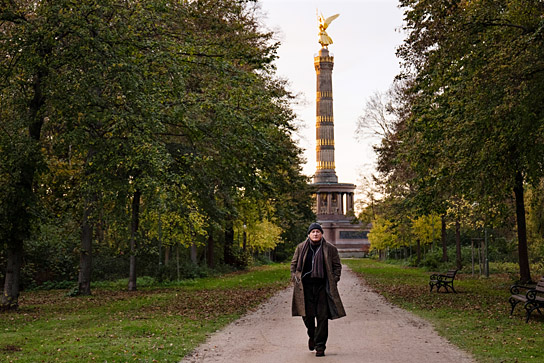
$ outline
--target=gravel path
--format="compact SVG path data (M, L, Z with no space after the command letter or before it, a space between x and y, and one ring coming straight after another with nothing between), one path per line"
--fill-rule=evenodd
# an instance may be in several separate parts
M213 335L190 355L186 356L182 362L276 363L293 362L301 363L308 362L371 363L400 362L404 363L439 362L473 362L472 358L452 345L436 333L431 325L407 311L397 308L386 302L384 298L373 291L344 264L339 289L347 313L346 317L329 322L329 336L325 357L315 357L315 353L308 350L305 329L301 317L291 317L291 307L292 287L279 292L256 310L244 316Z

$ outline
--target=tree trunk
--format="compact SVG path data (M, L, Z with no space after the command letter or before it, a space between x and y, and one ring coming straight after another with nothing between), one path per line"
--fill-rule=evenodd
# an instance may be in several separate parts
M91 295L91 282L92 260L92 228L90 222L91 207L87 202L84 213L82 225L82 230L80 254L80 268L78 280L78 295Z
M462 268L462 260L461 249L460 228L460 223L459 219L457 219L455 224L456 244L456 268L459 270L463 269Z
M14 190L13 198L7 197L15 202L10 211L10 221L11 227L8 233L9 239L7 243L7 262L3 293L1 300L0 310L13 310L18 308L18 300L20 289L20 276L24 252L24 242L30 235L31 215L28 210L34 203L34 196L33 185L40 154L38 143L41 138L41 132L43 125L43 118L38 114L45 101L42 90L42 81L47 75L47 71L39 70L35 76L33 86L33 97L28 106L28 115L29 124L28 128L29 144L27 145L29 152L19 170L19 179L13 184ZM43 52L50 52L49 48Z
M421 246L420 239L417 239L416 242L416 257L417 255L416 261L416 265L420 265L419 264L421 260Z
M176 263L177 277L177 281L179 281L181 280L180 271L180 266L179 249L179 243L177 243L176 246Z
M159 209L158 218L158 276L159 282L163 282L163 277L164 267L162 263L162 228L161 213L161 209Z
M104 219L104 208L100 208L97 222L96 227L96 239L99 245L101 245L105 240Z
M165 246L164 266L168 266L170 262L170 260L171 246L167 245L168 246Z
M32 181L24 182L25 176L21 175L21 179L17 182L14 192L18 195L7 196L8 200L13 200L17 201L10 213L8 221L11 226L8 233L8 240L6 244L6 269L3 292L1 299L0 310L16 310L18 307L18 301L20 290L21 274L21 270L24 254L24 242L29 236L31 218L28 209L25 205L31 202L31 189Z
M141 193L139 189L136 189L133 196L132 205L131 235L130 240L130 248L131 252L130 259L129 273L128 290L131 291L137 291L136 261L136 237L138 229L139 223L139 209L140 205Z
M2 297L0 310L14 310L18 308L18 301L20 286L20 273L23 257L23 245L22 242L15 245L7 250L7 266L4 284L4 292Z
M520 283L528 283L532 281L530 273L530 269L528 256L526 222L524 198L524 185L523 187L524 178L521 172L517 172L515 178L515 184L514 189L516 210L518 237L518 253L519 257L520 279Z
M207 263L208 267L213 268L214 266L214 241L213 237L212 232L211 230L208 231L207 248L207 252L206 250L207 256Z
M224 262L229 265L235 265L235 260L233 252L234 240L234 228L232 220L227 220L224 234L225 238L224 249Z
M441 218L441 233L442 253L442 259L443 263L448 261L447 249L446 236L446 215L442 215Z
M243 250L245 253L247 246L247 233L244 227L243 236Z
M190 256L191 260L194 265L196 265L198 264L197 253L197 247L195 243L192 243L191 245Z

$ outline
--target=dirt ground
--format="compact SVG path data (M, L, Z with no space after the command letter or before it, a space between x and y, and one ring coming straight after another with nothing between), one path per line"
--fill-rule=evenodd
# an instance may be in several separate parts
M257 309L210 336L208 340L191 354L185 357L182 362L193 363L198 362L261 363L294 362L300 363L317 361L345 363L428 362L473 362L472 358L466 353L458 349L436 333L430 324L408 312L393 306L372 290L348 268L344 264L341 279L338 286L347 314L345 318L329 321L329 336L325 357L315 357L315 353L308 350L305 328L301 318L291 316L292 286L278 293Z

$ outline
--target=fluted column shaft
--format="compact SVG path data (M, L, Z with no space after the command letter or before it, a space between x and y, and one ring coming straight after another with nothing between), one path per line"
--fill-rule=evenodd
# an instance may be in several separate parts
M319 51L319 55L313 59L316 72L316 156L317 168L314 180L315 183L337 183L338 179L335 172L334 143L334 127L333 104L332 81L332 71L334 64L334 58L329 55L328 49L324 48Z

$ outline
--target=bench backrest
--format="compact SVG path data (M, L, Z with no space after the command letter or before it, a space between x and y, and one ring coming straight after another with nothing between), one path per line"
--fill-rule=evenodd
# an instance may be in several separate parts
M447 277L454 278L457 272L457 270L448 270L446 274L445 274ZM543 282L543 287L544 285L544 280Z
M540 292L544 292L544 277L542 277L536 286L535 289Z

